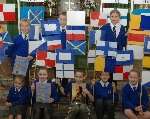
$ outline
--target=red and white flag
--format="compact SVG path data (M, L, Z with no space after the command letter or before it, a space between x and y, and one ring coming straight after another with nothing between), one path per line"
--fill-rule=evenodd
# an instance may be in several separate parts
M0 21L16 21L16 17L15 8L15 4L6 4L0 3Z
M54 40L50 41L47 41L48 49L48 51L53 51L57 49L62 48L61 40Z
M107 23L107 16L103 17L105 16L99 13L101 12L95 11L94 11L90 13L90 22L91 26L92 26L96 27L101 26Z

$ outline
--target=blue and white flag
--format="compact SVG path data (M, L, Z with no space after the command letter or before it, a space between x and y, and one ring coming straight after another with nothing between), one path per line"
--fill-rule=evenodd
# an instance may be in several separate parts
M45 19L44 18L44 14L45 8L42 6L31 6L29 7L21 7L20 14L20 19L29 19L31 24L41 24L41 20Z
M44 20L40 23L42 23L42 35L44 36L48 36L56 34L61 34L60 28L60 24L58 19L53 20L55 19L51 19L44 21Z
M59 78L74 78L74 64L69 64L57 63L56 66L56 77Z
M74 63L74 59L73 54L71 50L66 50L58 49L55 51L57 52L56 61L58 63L73 64Z
M67 48L68 50L72 50L73 54L76 55L85 55L86 54L85 50L86 52L86 41L67 41Z
M129 50L125 51L118 51L117 54L116 61L116 65L132 65L134 63L134 59L133 52L132 50Z
M146 36L144 40L144 53L146 54L150 54L150 37L148 36Z
M89 40L90 38L89 45L91 47L94 45L98 46L97 45L98 41L103 41L104 40L105 32L104 30L94 30L90 31L90 33L89 38L90 36Z

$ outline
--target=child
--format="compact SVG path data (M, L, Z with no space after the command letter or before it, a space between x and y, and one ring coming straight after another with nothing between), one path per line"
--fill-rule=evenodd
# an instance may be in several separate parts
M63 44L62 48L65 49L66 47L66 29L67 21L67 17L66 12L63 12L59 14L59 20L60 24L61 36L62 46Z
M9 106L9 115L8 119L14 119L14 116L16 116L16 119L20 119L24 118L22 116L25 111L28 104L30 104L31 94L31 90L24 86L23 81L24 83L24 77L20 75L19 75L15 77L14 81L14 85L10 88L9 93L7 98L7 102L6 105Z
M126 32L124 26L120 24L120 19L121 15L119 11L117 10L112 10L110 13L110 17L111 23L107 23L107 24L101 27L101 30L103 30L105 34L104 35L104 40L107 41L113 42L117 42L117 49L119 50L123 50L126 46L127 41L126 37L125 33L126 35Z
M97 115L97 119L103 119L104 117L105 112L107 115L107 119L112 119L116 118L114 116L114 102L116 95L117 97L116 91L116 87L114 87L113 88L112 83L108 82L108 81L110 77L110 76L109 72L102 72L100 76L100 79L102 80L99 80L95 83L94 88L95 105L96 115Z
M89 98L93 98L92 97L90 93L86 88L86 85L83 84L85 84L84 81L85 77L83 72L78 70L75 73L75 81L76 82L72 83L71 89L73 89L74 86L75 88L76 89L72 90L72 102L70 111L68 115L67 119L88 119L89 115L88 116L89 112L89 109L86 103L86 99L88 95ZM73 92L76 92L74 96Z
M40 68L38 72L38 80L37 80L32 84L31 88L33 92L33 107L34 111L33 118L36 119L40 119L41 113L42 110L43 112L44 118L41 119L51 119L52 117L52 112L53 114L52 107L52 103L56 102L57 100L58 102L58 98L57 89L55 85L55 84L52 83L48 81L48 73L47 68L43 67L40 67ZM40 88L41 85L42 86L43 84L43 87ZM36 86L40 86L38 87ZM46 98L48 99L45 99Z
M139 82L140 77L139 72L138 72L135 70L131 70L128 77L129 79L129 83L125 85L122 91L122 99L123 109L125 114L128 119L150 119L150 112L148 110L149 100L148 95L146 89L142 86L141 85Z

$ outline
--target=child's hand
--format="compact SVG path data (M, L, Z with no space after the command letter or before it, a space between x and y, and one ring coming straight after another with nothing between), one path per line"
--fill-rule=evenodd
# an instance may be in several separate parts
M49 98L49 103L53 103L54 101L54 99L53 98Z
M8 107L12 106L12 104L8 102L6 102L6 106L10 106Z
M142 107L143 106L138 106L134 109L136 110L134 111L143 112Z

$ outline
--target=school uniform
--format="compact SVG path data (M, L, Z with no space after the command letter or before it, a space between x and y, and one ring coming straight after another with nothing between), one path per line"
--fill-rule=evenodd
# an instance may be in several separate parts
M70 106L71 109L70 110L68 116L67 114L67 119L88 119L89 115L88 115L90 111L87 104L87 96L83 96L82 93L82 91L79 95L77 92L77 94L72 101L71 105ZM70 96L72 93L72 87L73 83L77 83L74 81L73 80L70 84L69 82L68 89L71 89L69 90L71 91L66 93L71 93Z
M117 95L118 94L114 93L113 92L112 84L108 82L104 83L103 81L99 80L95 83L94 87L94 91L95 105L96 114L98 119L103 119L104 117L105 112L107 114L107 118L110 119L114 119L114 108L113 101L116 100L117 100Z
M43 110L44 118L45 119L52 119L53 117L53 109L52 104L43 102L42 101L38 102L36 99L36 89L35 92L34 92L32 101L33 103L33 111L34 109L33 119L40 119L40 115L42 110ZM50 98L53 98L54 100L53 104L54 103L58 101L58 95L56 85L50 81L47 81L43 82L43 83L50 83L51 85L51 94ZM38 80L37 79L34 83L36 87L36 83L42 83L42 82L41 82Z
M30 105L31 97L31 89L26 87L21 87L23 88L17 89L17 88L13 86L13 87L10 88L9 93L7 97L7 102L10 102L12 105L9 110L9 114L11 114L15 115L20 114L22 115L24 112L27 106Z
M140 106L140 102L142 106L142 108L144 112L148 110L149 100L148 94L145 88L139 84L138 84L135 86L134 86L130 84L126 84L122 90L122 105L124 110L126 109L130 109L134 111L135 112L136 112L135 109L135 107ZM142 92L141 103L140 100L141 90Z
M64 27L60 27L61 35L61 37L62 49L66 49L66 26Z
M119 24L119 23L115 25L115 28L114 25L111 23L107 23L107 24L102 26L101 29L103 32L104 33L103 38L104 41L117 42L117 50L123 50L124 46L125 48L127 44L127 38L125 34L126 34L125 27L123 25Z

